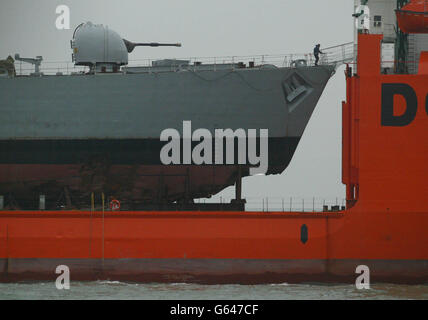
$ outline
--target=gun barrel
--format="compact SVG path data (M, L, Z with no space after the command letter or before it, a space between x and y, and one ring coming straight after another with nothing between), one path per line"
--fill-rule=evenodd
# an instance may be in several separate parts
M146 46L155 47L166 46L170 46L181 47L181 43L167 44L169 43L136 43L135 46Z
M181 43L139 43L134 43L127 40L123 39L124 42L128 51L128 53L130 53L138 46L144 46L155 47L168 46L181 47Z

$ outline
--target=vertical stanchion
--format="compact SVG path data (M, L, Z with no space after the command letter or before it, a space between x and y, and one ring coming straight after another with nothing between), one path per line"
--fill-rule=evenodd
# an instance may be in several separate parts
M90 227L89 244L89 257L91 257L91 252L92 234L92 229L93 229L92 225L93 221L92 223L94 208L94 194L92 191L91 196L91 205L90 222Z
M8 223L6 226L6 258L6 263L3 270L5 270L2 272L6 272L6 275L9 271L10 259L9 239L9 234Z
M102 194L102 263L104 264L104 231L104 226L105 208L105 197L103 192Z

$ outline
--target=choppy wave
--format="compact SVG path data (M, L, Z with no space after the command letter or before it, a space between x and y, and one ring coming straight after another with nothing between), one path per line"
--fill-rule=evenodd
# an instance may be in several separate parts
M339 285L290 284L286 283L262 285L204 285L184 283L177 283L165 284L159 283L145 284L131 283L116 281L97 281L93 282L71 282L69 290L57 290L54 282L24 283L18 283L0 284L0 299L4 300L21 299L39 300L50 299L79 299L83 300L110 299L136 299L143 300L147 299L178 300L214 300L218 299L231 300L283 300L306 299L392 299L428 299L428 285L418 285L412 286L404 285L382 284L374 285L368 290L357 290L354 285Z

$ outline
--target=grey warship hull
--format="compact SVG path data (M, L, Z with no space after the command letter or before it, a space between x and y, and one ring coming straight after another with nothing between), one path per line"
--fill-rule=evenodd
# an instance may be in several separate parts
M75 207L87 207L92 192L113 196L133 208L140 203L172 203L210 196L235 183L238 170L242 176L248 175L248 166L228 165L163 165L160 160L160 150L166 143L159 140L163 129L172 128L182 132L183 121L191 121L192 129L205 128L214 134L215 129L269 129L269 168L267 174L278 174L284 171L291 159L315 107L328 81L334 72L334 66L283 68L266 66L256 68L241 68L230 70L184 70L177 72L106 73L90 75L80 75L0 78L0 195L9 195L22 208L34 206L40 194L47 195L47 202L54 206L65 193Z

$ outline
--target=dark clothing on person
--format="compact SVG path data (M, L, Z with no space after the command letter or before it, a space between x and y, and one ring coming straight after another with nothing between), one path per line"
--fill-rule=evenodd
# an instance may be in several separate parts
M318 66L319 58L319 54L323 54L323 52L321 52L320 47L320 45L317 45L314 49L315 62L315 66Z

